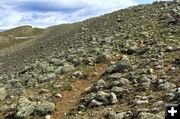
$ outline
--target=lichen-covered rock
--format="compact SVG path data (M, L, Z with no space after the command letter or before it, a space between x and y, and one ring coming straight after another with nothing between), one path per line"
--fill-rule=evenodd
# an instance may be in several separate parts
M22 97L24 98L20 98L17 105L17 110L16 117L19 118L24 118L29 116L34 113L36 106L36 102L32 102L27 99L28 98Z
M37 105L36 111L41 114L43 115L49 113L49 112L53 112L55 108L55 104L51 102L45 101L41 102L39 102L41 103Z
M126 70L132 69L132 66L130 61L126 55L123 55L121 60L117 63L115 67L114 67L108 72L111 73L122 72Z
M153 114L145 112L141 112L138 116L138 118L136 119L164 119L164 117L162 115L158 114Z
M103 102L98 101L95 99L94 99L90 102L89 107L95 107L103 105Z
M76 69L75 68L74 66L67 63L66 62L62 68L62 73L61 71L62 74L67 73Z
M6 98L7 94L5 88L1 87L3 88L0 88L0 101L4 100Z
M46 74L42 76L39 77L39 82L41 83L49 81L54 79L58 76L54 73L50 73Z
M159 90L170 91L174 90L175 92L176 88L176 85L168 82L167 82L160 84L158 87Z
M139 77L137 81L138 81L139 85L143 87L144 88L148 89L151 83L151 80L145 75L143 75Z

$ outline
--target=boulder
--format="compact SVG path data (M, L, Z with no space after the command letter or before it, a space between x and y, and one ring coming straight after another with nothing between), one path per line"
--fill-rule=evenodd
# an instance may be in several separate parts
M50 112L53 112L55 108L55 104L51 102L45 101L41 102L41 103L37 105L36 111L42 115L46 114Z
M122 72L123 72L127 70L132 69L132 65L131 65L130 61L126 55L123 55L121 60L117 63L115 67L111 67L113 68L107 72L111 73Z
M98 91L95 98L97 100L103 102L107 104L109 101L108 99L109 95L110 94L103 92L105 91Z
M17 112L15 116L18 118L26 118L32 114L34 113L36 106L36 102L32 102L27 99L28 98L22 97L24 98L20 98L17 105Z

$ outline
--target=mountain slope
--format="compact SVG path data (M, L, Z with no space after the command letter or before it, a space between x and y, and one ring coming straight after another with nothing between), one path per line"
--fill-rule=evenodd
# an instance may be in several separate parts
M155 2L152 4L136 6L121 10L95 18L89 19L85 21L72 24L59 25L48 28L39 35L32 42L22 45L25 47L14 47L18 50L9 49L0 57L1 65L0 73L3 74L0 78L0 85L3 85L0 89L0 113L2 118L42 118L51 116L56 119L61 118L117 118L144 119L150 116L157 119L160 119L164 117L163 107L165 103L179 103L180 99L179 97L180 75L179 65L180 61L180 15L179 2ZM74 98L69 96L75 92ZM61 108L63 113L67 114L65 117L61 112Z

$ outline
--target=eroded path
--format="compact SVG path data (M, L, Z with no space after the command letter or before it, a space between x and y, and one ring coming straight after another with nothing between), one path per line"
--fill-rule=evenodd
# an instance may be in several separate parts
M96 66L91 69L90 73L86 79L80 79L76 81L71 85L73 85L73 89L70 91L66 91L62 92L62 96L63 96L61 100L56 100L56 108L55 112L51 115L53 119L62 119L65 114L72 110L79 101L82 93L86 90L85 89L91 85L92 85L93 82L97 81L100 77L105 71L107 67L107 64L101 64Z

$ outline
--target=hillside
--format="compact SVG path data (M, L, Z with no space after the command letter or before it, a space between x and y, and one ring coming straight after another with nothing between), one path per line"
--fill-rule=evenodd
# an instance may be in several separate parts
M167 103L180 103L180 10L180 3L176 0L172 2L154 2L153 4L141 5L131 7L98 17L89 19L84 21L71 24L64 24L43 29L33 28L30 26L23 26L0 33L1 42L6 46L0 46L0 77L0 118L9 119L29 118L38 119L93 119L149 119L149 117L156 119L163 119L165 115L164 112L164 105ZM18 39L23 40L22 42L16 41ZM26 37L30 37L27 41Z
M22 26L15 28L2 32L0 32L0 50L11 47L11 46L19 44L23 42L25 42L31 40L40 36L40 34L42 34L45 30L46 29L33 28L30 26Z

